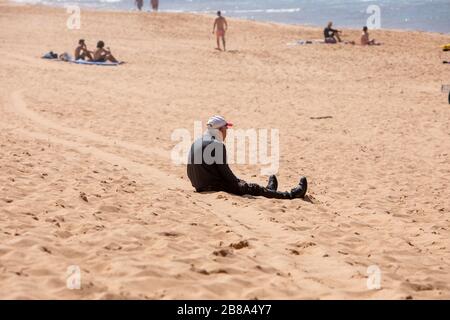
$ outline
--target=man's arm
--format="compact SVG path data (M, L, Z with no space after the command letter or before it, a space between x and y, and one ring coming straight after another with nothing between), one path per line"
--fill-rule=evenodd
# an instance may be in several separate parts
M228 27L227 20L224 18L225 31L227 31Z
M86 43L82 48L83 50L84 51L88 53L91 53L92 55L93 52L87 49Z
M216 28L217 22L217 18L214 22L213 29L212 33L214 34Z
M75 49L74 56L76 60L77 60L80 54L81 48L79 46Z
M237 183L240 181L239 180L234 174L229 167L227 163L227 158L225 145L223 143L222 145L223 150L222 148L223 159L222 163L216 163L216 164L221 176L222 176L223 180L229 183Z
M328 31L332 33L336 33L337 31L337 30L332 28L328 28Z

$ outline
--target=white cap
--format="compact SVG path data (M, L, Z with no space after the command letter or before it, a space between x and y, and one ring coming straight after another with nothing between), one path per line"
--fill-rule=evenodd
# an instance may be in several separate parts
M234 126L233 125L232 123L228 123L222 116L220 116L217 115L210 118L209 119L207 123L208 128L217 129L219 129L225 126L228 127Z

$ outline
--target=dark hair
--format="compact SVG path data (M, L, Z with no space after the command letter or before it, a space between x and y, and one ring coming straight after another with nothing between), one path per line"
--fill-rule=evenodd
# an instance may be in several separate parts
M84 43L86 41L84 39L80 39L79 42L80 45Z
M217 11L217 15L220 16L221 16L221 11Z
M105 44L104 43L104 42L100 40L99 42L98 40L97 47L98 48L103 48Z
M363 28L363 31L367 31L368 29L367 25L366 27L365 25Z

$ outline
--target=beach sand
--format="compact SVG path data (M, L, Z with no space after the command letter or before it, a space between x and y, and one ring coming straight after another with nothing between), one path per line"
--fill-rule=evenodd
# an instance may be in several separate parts
M441 85L450 83L450 67L441 63L439 46L450 41L448 34L379 30L370 34L385 45L381 46L324 45L286 46L295 39L318 39L323 32L318 28L229 20L228 53L218 52L211 32L213 17L187 14L82 11L81 30L66 29L67 12L62 9L0 2L0 278L2 299L411 299L450 298L450 109L446 94L440 92ZM176 143L170 137L177 127L193 131L194 120L204 121L213 114L222 114L238 128L275 128L280 132L280 190L295 186L300 175L306 175L310 181L309 199L288 201L236 196L224 193L197 194L192 189L183 166L174 166L169 154ZM120 67L84 66L40 59L49 50L71 53L80 37L93 49L97 40L104 40L118 59L128 62ZM260 165L232 165L238 177L265 185L266 177L260 175ZM70 290L66 287L68 266L78 266L81 272L81 289ZM369 265L381 270L381 288L373 291L367 287ZM344 29L344 39L357 40L361 31Z

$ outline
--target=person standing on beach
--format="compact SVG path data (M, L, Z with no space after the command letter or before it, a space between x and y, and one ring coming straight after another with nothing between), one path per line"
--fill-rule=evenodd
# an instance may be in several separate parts
M218 11L217 14L218 17L215 20L213 27L213 34L216 33L217 46L216 50L221 50L220 45L220 39L222 39L223 46L223 50L226 51L226 47L225 34L228 28L227 22L225 18L221 16L221 11Z
M159 4L159 0L151 0L151 4L153 12L154 11L158 11Z
M143 6L143 0L135 0L136 5L139 11L141 11Z

